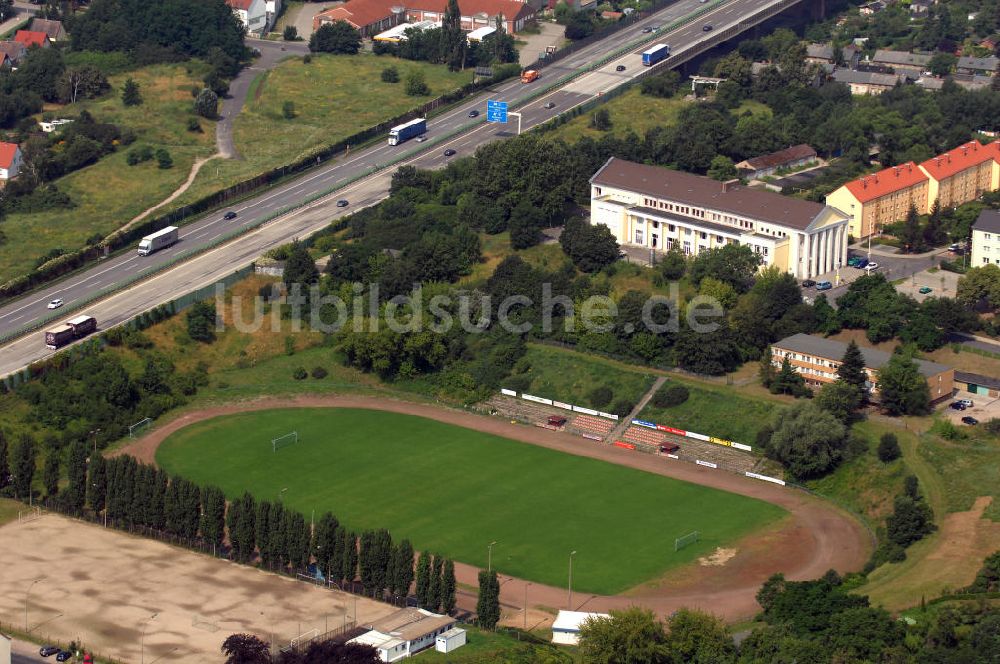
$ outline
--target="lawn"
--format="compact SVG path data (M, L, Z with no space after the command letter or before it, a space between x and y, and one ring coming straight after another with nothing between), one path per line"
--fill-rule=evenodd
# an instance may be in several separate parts
M343 55L313 54L310 64L304 64L301 58L291 57L268 72L262 73L254 83L247 103L234 122L235 146L244 159L223 161L218 167L202 171L182 200L187 201L278 166L294 162L321 147L328 145L392 118L472 81L472 70L451 73L445 66L362 53L354 56ZM405 95L405 79L413 71L422 72L432 93L424 98ZM401 75L398 83L385 83L380 80L381 71L392 64ZM295 117L287 120L283 115L283 104L287 101L294 102Z
M388 528L395 538L409 538L417 549L428 549L467 563L486 567L487 543L496 540L492 564L503 573L560 587L566 580L567 555L575 550L574 587L582 592L618 593L694 559L780 518L784 510L763 502L587 458L579 457L413 416L354 409L280 409L223 417L193 425L172 435L159 448L156 461L167 470L197 482L218 484L231 499L248 489L259 499L272 500L287 486L283 501L304 513L332 510L350 529ZM299 443L272 453L271 438L297 430ZM697 529L702 534L699 542L674 553L674 539Z
M4 498L0 498L0 526L1 526L16 519L19 511L27 508L23 503L13 500Z
M2 226L7 242L0 244L0 283L30 270L36 259L55 247L70 251L83 246L88 238L97 233L106 235L165 198L185 181L196 158L211 155L215 149L214 123L202 119L203 134L186 130L192 107L191 86L200 83L200 71L194 64L190 74L184 64L150 66L108 78L114 90L103 98L69 105L53 113L57 116L74 116L87 109L98 121L112 122L133 129L138 137L135 144L167 148L175 164L169 169L159 169L155 160L135 166L126 165L126 153L132 146L123 146L97 163L56 180L54 184L77 205L71 209L52 210L29 214L18 213L7 215ZM129 75L139 84L144 103L136 107L125 107L120 100L120 87Z
M689 399L682 404L668 408L659 408L650 403L640 412L640 418L662 424L754 446L757 433L764 425L769 423L781 404L770 400L752 398L741 395L731 386L719 386L672 380L684 384L689 390Z
M529 368L522 373L530 380L529 387L520 391L573 404L588 406L590 402L589 393L597 387L608 386L613 392L612 402L623 398L635 404L653 384L655 377L649 373L645 373L638 367L633 371L613 365L599 358L574 351L548 346L531 344L519 365Z
M610 134L623 138L630 131L636 133L641 139L650 128L674 124L681 110L694 102L685 100L681 94L666 99L642 94L639 85L636 85L598 107L608 110L611 121ZM598 141L606 132L589 127L592 112L577 117L544 135L552 139L562 139L569 143L573 143L586 136ZM731 112L736 117L748 110L755 114L769 111L766 106L757 102L747 101Z

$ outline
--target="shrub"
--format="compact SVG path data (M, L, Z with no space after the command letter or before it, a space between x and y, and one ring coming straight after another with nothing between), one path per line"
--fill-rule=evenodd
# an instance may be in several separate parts
M327 370L321 366L317 366L312 369L311 374L314 379L321 379L325 378L328 374Z
M296 115L294 101L284 101L282 108L282 114L285 119L289 120L293 119Z
M297 367L293 372L292 376L296 380L303 380L308 377L307 371L302 367Z
M310 64L312 60L312 55L310 54L304 54L302 58L303 65L304 64Z
M688 400L689 396L689 391L686 386L677 384L669 384L657 391L652 400L654 406L661 408L667 408L679 405Z
M294 354L295 352L294 338L291 336L286 336L284 342L286 355L290 356Z
M210 119L217 119L218 96L213 90L205 88L201 90L196 97L194 105L194 110L197 115Z
M589 401L592 407L597 408L602 408L608 405L613 400L613 393L611 389L606 386L599 386L591 391L588 396Z
M172 158L166 149L161 148L156 151L156 157L159 169L169 169L173 167L173 163Z
M635 405L634 403L629 400L621 397L620 399L616 400L612 406L610 412L619 416L620 417L625 417L631 412Z
M196 303L191 307L186 316L187 328L188 336L195 341L201 341L207 343L214 341L215 337L216 309L214 304L206 301Z
M287 25L284 29L282 35L284 41L295 41L298 39L298 35L296 26L292 25Z
M187 130L193 132L202 134L203 130L197 117L192 117L188 119L187 126Z
M430 94L430 90L425 80L423 73L418 70L414 70L407 76L406 87L406 94L410 96L425 96Z
M897 438L894 433L887 432L881 436L877 450L877 455L880 461L887 463L899 458L901 455L901 450Z
M384 69L381 73L381 81L389 83L397 83L400 79L398 71L395 66L389 66Z
M1000 418L992 418L984 423L984 427L987 432L993 435L1000 435Z

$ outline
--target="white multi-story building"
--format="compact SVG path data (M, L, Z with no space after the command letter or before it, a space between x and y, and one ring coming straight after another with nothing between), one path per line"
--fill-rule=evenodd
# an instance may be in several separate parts
M979 267L989 264L1000 265L1000 211L992 210L983 210L972 227L971 246L971 267Z
M747 245L763 258L762 266L774 265L800 279L812 278L832 271L847 263L848 216L835 208L742 186L738 180L726 182L659 167L640 164L612 157L591 178L591 223L607 225L620 244L644 247L664 253L676 245L689 255L730 244Z

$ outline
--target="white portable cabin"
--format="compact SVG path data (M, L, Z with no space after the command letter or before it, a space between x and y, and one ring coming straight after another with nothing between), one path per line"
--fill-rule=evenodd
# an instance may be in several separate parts
M466 630L456 627L437 636L435 643L435 650L444 653L448 653L466 644Z

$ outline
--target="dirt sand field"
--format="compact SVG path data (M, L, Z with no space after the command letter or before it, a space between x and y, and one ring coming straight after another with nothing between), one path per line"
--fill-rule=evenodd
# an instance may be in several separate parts
M772 502L788 510L791 515L775 525L733 543L738 553L721 566L689 566L615 597L574 594L573 608L579 610L605 610L640 603L664 615L684 606L707 610L731 622L747 618L760 609L754 597L761 583L780 570L791 580L816 579L831 568L843 572L859 570L870 553L873 541L860 522L827 502L796 490L732 474L586 441L578 437L444 407L381 398L326 395L291 398L260 398L180 414L175 419L162 422L142 438L115 452L130 454L147 463L154 463L157 446L171 433L193 423L221 415L270 408L293 407L344 407L376 409L420 416L574 454L623 465ZM524 605L525 581L505 576L500 591L505 615L515 617ZM530 583L528 606L565 607L567 600L567 589ZM479 569L456 562L457 581L475 586ZM473 609L476 598L459 593L458 607Z
M43 578L30 589L27 618L33 634L65 642L76 638L103 656L126 662L199 663L221 661L220 644L232 632L249 632L280 645L310 630L335 629L353 618L356 610L362 624L394 612L394 606L327 590L158 542L47 513L33 522L7 524L0 531L0 621L24 629L26 592L34 579Z

